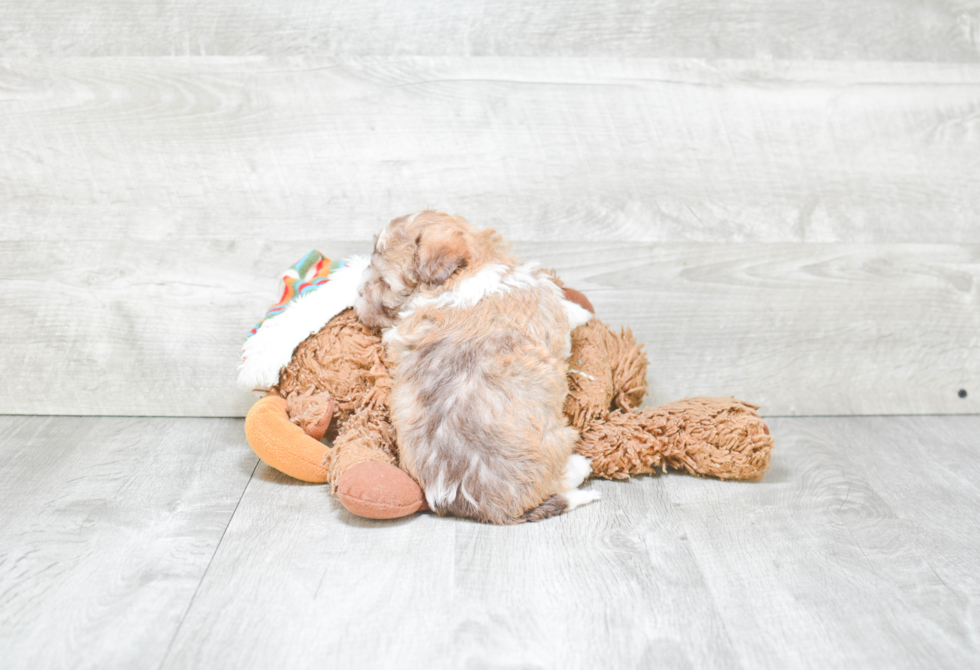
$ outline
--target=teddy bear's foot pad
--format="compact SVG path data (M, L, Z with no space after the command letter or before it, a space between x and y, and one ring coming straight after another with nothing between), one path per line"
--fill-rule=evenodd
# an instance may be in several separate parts
M404 517L427 508L421 488L408 474L391 464L378 461L366 461L352 466L341 475L337 483L336 495L345 508L353 514L369 519L392 519Z

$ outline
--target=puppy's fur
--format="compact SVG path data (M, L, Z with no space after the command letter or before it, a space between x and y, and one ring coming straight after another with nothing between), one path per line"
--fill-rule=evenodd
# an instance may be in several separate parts
M589 460L572 454L578 435L563 416L571 328L589 319L589 313L564 300L561 291L537 265L521 264L509 254L502 238L491 230L480 231L461 218L429 211L396 219L380 234L360 288L355 310L365 324L387 328L383 337L394 365L391 417L397 436L401 466L421 484L432 511L491 523L506 524L543 519L599 498L595 493L575 490L590 473Z

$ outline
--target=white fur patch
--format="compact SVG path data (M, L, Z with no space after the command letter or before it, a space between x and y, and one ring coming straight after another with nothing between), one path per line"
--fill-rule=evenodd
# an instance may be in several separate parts
M563 306L564 307L572 330L581 325L588 323L594 316L593 314L576 303L568 300L562 300Z
M566 498L568 502L568 506L565 511L566 513L587 504L601 499L601 495L598 491L574 489L563 494Z
M332 273L327 284L308 294L299 298L282 313L264 323L257 332L245 341L242 351L242 360L238 369L238 385L245 390L266 389L278 383L280 369L291 361L293 350L311 334L318 331L331 319L345 309L353 305L358 296L358 287L371 259L367 257L354 256L347 260L346 266Z
M454 483L447 483L445 480L445 471L441 469L435 482L427 486L425 492L426 501L430 509L436 510L441 507L447 506L455 501L458 494L458 484Z
M395 342L403 344L407 344L407 341L398 332L396 325L383 329L382 330L382 341L385 346L389 346Z
M564 488L566 492L578 488L592 472L591 461L587 458L579 454L572 454L569 458L563 481Z
M418 296L411 301L405 310L399 313L399 318L408 318L418 307L433 306L440 308L469 308L474 306L484 298L491 295L502 295L514 289L531 288L551 288L558 292L558 287L545 275L540 272L540 266L535 263L525 263L511 271L503 264L492 264L482 269L478 273L459 282L452 291L447 291L432 297Z
M369 257L366 264L364 265L357 283L356 291L359 296L366 285L371 278L373 273Z

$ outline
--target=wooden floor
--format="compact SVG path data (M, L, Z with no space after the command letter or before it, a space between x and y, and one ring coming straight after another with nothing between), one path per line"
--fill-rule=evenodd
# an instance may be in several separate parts
M319 486L297 484L260 463L242 440L242 420L0 416L0 668L201 668L537 668L829 668L834 667L955 668L980 667L980 467L976 458L980 417L783 418L770 421L779 446L771 473L760 483L719 482L672 474L620 483L593 482L603 501L544 523L498 528L424 514L393 522L371 522L349 515Z

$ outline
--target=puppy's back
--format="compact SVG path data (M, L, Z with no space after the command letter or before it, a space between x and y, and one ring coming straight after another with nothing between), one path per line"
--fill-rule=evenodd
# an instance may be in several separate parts
M549 281L485 296L475 305L455 308L437 304L422 307L398 325L397 372L392 398L392 418L397 428L402 466L422 484L430 508L437 512L494 523L512 523L549 517L568 509L564 478L577 435L565 422L562 407L567 390L566 367L568 323L558 288Z

